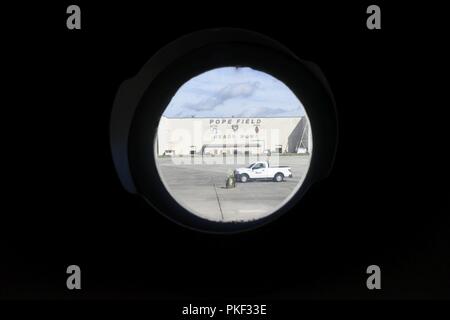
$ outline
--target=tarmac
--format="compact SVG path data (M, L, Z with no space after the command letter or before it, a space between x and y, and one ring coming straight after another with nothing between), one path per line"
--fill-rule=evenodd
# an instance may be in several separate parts
M258 219L273 213L277 208L291 197L299 184L303 179L308 169L310 157L309 155L291 155L287 156L279 156L278 165L288 166L292 168L293 177L278 183L273 181L250 181L246 183L236 182L236 187L228 189L224 187L228 173L239 167L246 167L257 159L236 158L230 157L224 162L221 156L215 159L183 158L157 158L157 164L160 175L169 192L175 200L191 212L207 220L228 222L233 221L246 221ZM275 158L268 158L270 164L276 163ZM259 160L267 160L266 155Z

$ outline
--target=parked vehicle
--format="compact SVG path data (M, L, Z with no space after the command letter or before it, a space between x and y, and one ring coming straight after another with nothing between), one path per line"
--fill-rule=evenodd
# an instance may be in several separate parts
M285 166L270 166L267 161L261 161L250 164L248 167L242 168L236 168L234 172L237 181L244 183L248 182L249 180L262 179L266 179L272 180L276 182L282 182L285 177L292 177L291 167Z
M172 150L165 150L163 154L163 156L168 156L173 157L175 154L176 153Z

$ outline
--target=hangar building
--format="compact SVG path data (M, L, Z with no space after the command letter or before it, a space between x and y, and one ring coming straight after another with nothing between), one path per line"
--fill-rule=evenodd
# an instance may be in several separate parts
M260 117L202 118L198 117L184 118L175 118L162 116L159 125L156 141L157 156L172 155L232 155L249 154L256 155L270 152L279 153L310 153L312 148L312 138L308 120L305 116L299 117Z

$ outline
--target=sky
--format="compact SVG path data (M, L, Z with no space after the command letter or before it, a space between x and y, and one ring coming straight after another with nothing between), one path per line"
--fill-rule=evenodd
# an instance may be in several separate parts
M288 87L280 81L266 73L246 67L239 68L233 67L224 67L205 72L191 79L181 86L165 110L164 115L168 117L270 117L301 116L305 114L302 104Z

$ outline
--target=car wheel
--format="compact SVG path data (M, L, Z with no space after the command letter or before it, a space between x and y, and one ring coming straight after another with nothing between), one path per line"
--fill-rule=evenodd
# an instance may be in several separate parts
M246 174L242 174L244 175L241 175L240 179L242 183L246 183L248 180L248 176Z
M282 182L284 178L283 174L279 173L275 175L274 180L277 182Z

